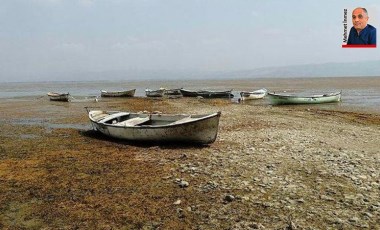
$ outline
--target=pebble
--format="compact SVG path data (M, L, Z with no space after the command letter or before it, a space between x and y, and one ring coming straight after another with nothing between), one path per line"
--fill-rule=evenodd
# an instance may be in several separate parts
M358 175L359 180L360 179L365 180L368 178L366 175Z
M189 182L185 181L183 181L183 180L179 182L179 187L184 188L188 187L189 186Z
M368 217L371 218L374 216L372 214L368 212L364 212L363 215Z
M336 218L334 221L335 224L342 224L345 222L340 218Z
M235 197L232 195L227 195L224 197L224 201L229 202L231 202L235 200Z
M177 210L177 214L179 218L184 218L185 217L185 213L184 213L183 209L179 208Z
M305 202L303 198L301 198L296 201L299 203L304 203Z
M179 199L177 200L172 204L177 205L181 204L181 200Z

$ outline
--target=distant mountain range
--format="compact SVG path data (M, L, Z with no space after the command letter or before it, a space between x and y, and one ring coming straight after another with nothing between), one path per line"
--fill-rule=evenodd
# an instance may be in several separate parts
M245 78L256 78L261 77L265 78L270 77L280 78L299 77L344 77L367 76L380 76L380 61L371 61L367 62L341 63L310 64L308 65L301 65L278 67L268 67L242 71L237 71L229 73L229 76Z
M25 76L0 76L0 81L75 81L119 80L181 80L220 79L236 79L259 78L291 78L324 77L344 77L367 76L380 76L380 60L378 61L359 62L347 63L334 63L316 64L300 65L276 67L268 67L237 71L193 71L185 70L181 71L177 70L127 70L105 71L89 71L75 72L55 73Z
M309 77L344 77L367 76L380 76L380 61L369 61L367 62L339 63L313 64L276 67L269 67L237 71L179 71L175 70L139 71L114 71L91 74L93 80L102 79L107 76L107 79L117 79L158 80L168 80L191 79L229 79L264 78L296 78L300 77L304 78ZM89 73L82 73L80 77L84 77Z
M168 70L148 71L115 71L99 73L95 73L91 76L101 78L108 75L110 79L146 79L159 80L198 79L233 79L240 78L238 79L255 78L296 78L300 77L304 78L309 77L345 77L368 76L380 76L380 61L369 61L367 62L339 63L313 64L276 67L267 67L248 70L234 71L178 71L174 70L172 71Z

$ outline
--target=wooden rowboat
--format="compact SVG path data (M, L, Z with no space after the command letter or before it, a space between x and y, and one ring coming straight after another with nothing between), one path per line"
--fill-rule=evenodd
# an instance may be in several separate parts
M221 114L221 112L205 115L192 115L176 114L172 115L168 114L154 114L134 113L115 111L103 111L95 110L93 111L89 111L89 118L95 130L112 137L132 141L146 141L169 142L185 142L203 144L209 144L214 142L217 136L219 121Z
M219 91L201 90L194 91L190 90L188 90L181 88L183 89L180 89L181 92L184 97L194 97L213 98L232 98L235 96L232 94L232 90L223 91Z
M70 94L68 93L62 93L50 92L46 94L48 95L48 96L51 101L61 101L68 102L69 100L69 98Z
M135 93L136 89L131 89L133 90L119 91L111 91L101 90L101 97L133 97Z
M254 91L248 92L249 91L244 91L240 92L241 99L242 101L247 100L251 100L260 99L264 98L267 93L267 90L265 88Z
M275 105L288 104L315 104L328 103L339 102L341 99L341 92L337 92L333 93L320 95L305 96L289 95L283 95L272 93L268 93L268 97L271 103L271 104Z

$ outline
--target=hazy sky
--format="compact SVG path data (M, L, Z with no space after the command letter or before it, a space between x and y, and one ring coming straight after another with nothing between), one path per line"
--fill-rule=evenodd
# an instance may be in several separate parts
M350 17L352 9L358 6L366 7L370 15L369 23L380 29L380 0L359 1L343 0L303 0L267 0L263 1L245 0L0 0L0 81L32 79L39 76L54 76L61 73L117 71L225 71L253 69L262 67L335 62L350 62L372 60L380 60L380 47L373 49L342 49L343 37L343 10L348 8L348 31L352 25Z

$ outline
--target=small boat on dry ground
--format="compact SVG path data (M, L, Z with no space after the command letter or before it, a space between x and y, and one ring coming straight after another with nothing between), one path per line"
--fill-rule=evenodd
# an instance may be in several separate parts
M328 103L339 102L341 99L341 92L337 92L333 93L318 95L307 96L291 95L284 95L272 93L268 93L268 97L271 103L271 104L275 105L288 104L315 104Z
M165 92L165 89L151 90L153 89L145 89L146 96L149 97L163 97Z
M180 88L177 89L173 89L159 88L164 90L164 95L165 97L174 99L175 98L179 98L183 97L183 96L181 92Z
M146 141L169 142L184 142L204 144L209 144L214 142L217 136L219 121L222 112L220 112L204 115L165 114L154 114L134 113L115 111L106 111L94 110L89 112L89 118L94 128L100 132L111 137L133 141Z
M101 97L133 97L135 93L136 89L130 89L132 90L120 91L111 91L101 90Z
M244 91L240 92L241 100L251 100L260 99L264 98L267 93L267 90L265 88L254 91Z
M235 96L232 94L232 90L220 91L199 90L196 91L188 90L181 88L183 89L180 89L181 92L184 97L195 97L212 98L232 98Z
M68 93L62 93L51 92L47 93L48 96L51 101L61 101L68 102L69 100L70 94Z

